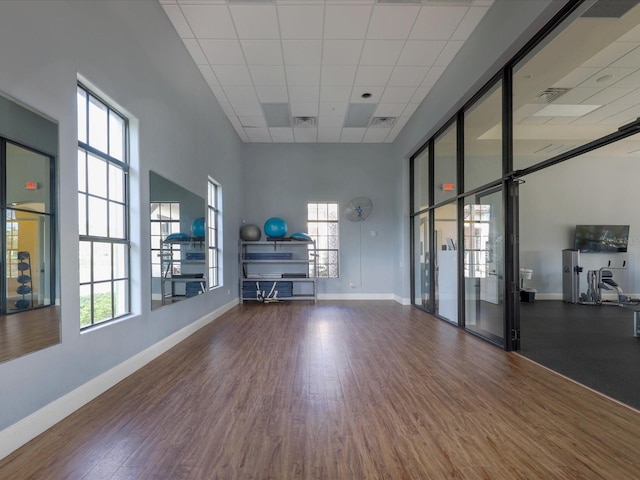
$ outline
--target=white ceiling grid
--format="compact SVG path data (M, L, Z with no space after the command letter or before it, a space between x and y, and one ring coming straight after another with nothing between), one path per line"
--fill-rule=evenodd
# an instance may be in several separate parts
M380 143L393 141L492 4L494 0L426 0L400 3L366 0L159 0L172 23L243 142L301 142ZM344 125L350 105L355 103L376 104L374 117L395 117L395 124L348 129ZM297 127L268 124L262 104L287 104L290 116L317 117L317 125ZM369 98L362 98L363 93L371 93Z

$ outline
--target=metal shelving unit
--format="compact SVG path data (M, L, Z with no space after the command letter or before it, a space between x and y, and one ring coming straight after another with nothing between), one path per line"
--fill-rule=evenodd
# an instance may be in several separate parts
M302 300L317 300L317 280L315 276L317 269L317 256L315 242L285 239L260 241L240 241L239 248L239 292L240 304L247 300L262 301L266 303L277 301Z

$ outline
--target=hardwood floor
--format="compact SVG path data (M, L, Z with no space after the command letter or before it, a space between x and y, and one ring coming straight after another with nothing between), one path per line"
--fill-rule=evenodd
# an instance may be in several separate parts
M413 308L390 302L246 303L235 308L0 462L0 478L5 479L386 479L637 479L640 474L640 413L571 382L515 354L509 354L477 338Z
M56 344L60 342L60 311L58 305L13 313L9 315L0 315L0 363Z

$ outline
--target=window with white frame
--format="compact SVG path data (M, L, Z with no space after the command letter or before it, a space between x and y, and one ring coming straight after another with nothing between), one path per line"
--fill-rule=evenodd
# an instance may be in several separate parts
M211 179L208 180L208 222L207 226L208 230L208 271L209 289L212 289L220 285L220 253L221 249L220 228L221 212L220 207L220 185Z
M307 204L307 227L308 233L315 242L316 252L316 271L314 271L314 262L310 263L309 272L309 276L313 277L338 278L339 274L339 246L338 203L332 202L314 202Z
M151 202L151 243L152 265L152 277L157 278L161 278L163 265L161 254L166 253L171 250L169 258L180 259L181 246L177 243L172 243L162 244L168 235L180 233L180 202ZM174 270L170 274L179 274L182 272ZM178 261L174 268L179 268L180 263Z
M78 82L77 92L78 148L78 187L80 291L80 327L85 328L123 316L130 311L129 251L128 208L128 121L121 113L83 85Z

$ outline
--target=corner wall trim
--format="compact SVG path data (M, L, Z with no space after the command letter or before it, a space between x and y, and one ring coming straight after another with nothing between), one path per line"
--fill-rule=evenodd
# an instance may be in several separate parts
M57 399L35 412L12 425L0 431L0 459L4 458L22 446L130 375L200 329L212 322L238 304L239 300L235 299L204 316L135 355L70 392Z

